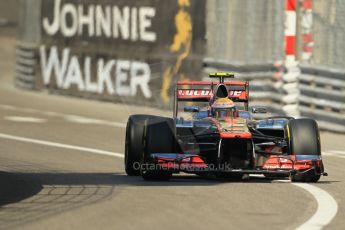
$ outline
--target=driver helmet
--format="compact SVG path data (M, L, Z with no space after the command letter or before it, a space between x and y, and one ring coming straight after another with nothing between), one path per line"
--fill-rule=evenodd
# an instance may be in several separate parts
M234 117L236 114L236 108L234 103L231 99L227 98L219 98L221 99L216 99L211 106L211 110L214 117L215 116L217 118Z

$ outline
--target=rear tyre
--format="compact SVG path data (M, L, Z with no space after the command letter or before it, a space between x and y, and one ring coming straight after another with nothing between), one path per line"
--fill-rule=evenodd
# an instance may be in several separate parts
M289 135L289 150L290 154L295 155L320 155L321 153L320 138L317 124L315 120L306 118L300 119L290 120L287 127ZM290 178L292 182L316 182L320 179L320 175L316 174L314 170L305 173L293 175Z
M143 150L143 136L145 121L150 118L155 117L150 115L131 115L128 120L126 129L125 150L125 157L124 161L125 165L125 172L130 176L136 176L140 175L140 165L142 160Z
M309 174L309 172L305 174L300 174L292 175L290 178L291 182L308 182L315 183L319 181L317 180L319 180L321 176L320 175L316 175L315 172L311 171Z
M150 154L155 153L172 153L176 152L175 126L173 119L169 118L160 117L157 117L146 120L145 124L144 133L144 150L143 167L141 167L141 173L142 177L146 180L169 180L172 174L172 172L167 171L160 168L156 165L154 163L150 157Z

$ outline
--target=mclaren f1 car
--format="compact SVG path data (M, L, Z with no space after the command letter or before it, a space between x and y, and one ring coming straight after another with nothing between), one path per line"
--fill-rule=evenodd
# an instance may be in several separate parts
M265 113L266 109L262 107L253 108L249 111L249 82L228 80L235 77L232 73L210 73L211 81L178 81L174 93L174 109L172 118L149 115L133 115L129 117L126 129L125 158L125 172L131 176L140 175L147 180L168 180L173 174L182 172L200 175L212 175L216 177L245 178L252 174L262 174L267 177L272 178L289 177L292 181L305 182L317 182L322 175L327 175L324 170L320 147L320 139L317 122L313 119L282 116L269 117L262 119L255 119L251 117L257 113ZM182 111L181 104L185 105Z

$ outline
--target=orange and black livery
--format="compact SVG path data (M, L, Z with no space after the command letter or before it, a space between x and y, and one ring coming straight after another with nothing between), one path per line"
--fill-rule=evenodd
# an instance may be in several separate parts
M295 118L282 115L276 116L262 116L268 112L262 107L249 107L249 81L233 80L235 74L219 72L209 74L210 81L178 81L175 88L173 114L172 118L150 115L133 115L129 117L126 131L125 168L128 175L140 175L147 180L167 180L174 174L182 172L196 174L202 176L210 176L248 179L253 174L261 174L270 179L286 177L293 181L306 182L317 182L322 175L326 176L321 154L320 139L317 122L308 118ZM255 118L261 112L260 120Z

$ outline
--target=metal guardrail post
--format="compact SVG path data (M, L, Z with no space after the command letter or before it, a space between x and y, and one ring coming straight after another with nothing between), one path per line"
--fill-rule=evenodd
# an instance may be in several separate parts
M286 22L285 25L285 63L286 72L283 76L282 79L284 83L283 88L286 94L283 98L283 102L287 105L282 106L284 111L288 116L299 116L298 102L299 92L298 83L297 78L300 73L297 63L296 56L296 46L295 42L298 41L296 34L297 26L297 11L298 13L297 5L297 1L292 1L286 0L285 17Z
M16 53L16 65L15 70L16 80L15 82L16 86L29 89L33 89L35 88L35 84L37 57L37 46L34 44L24 43L19 41L17 42Z

